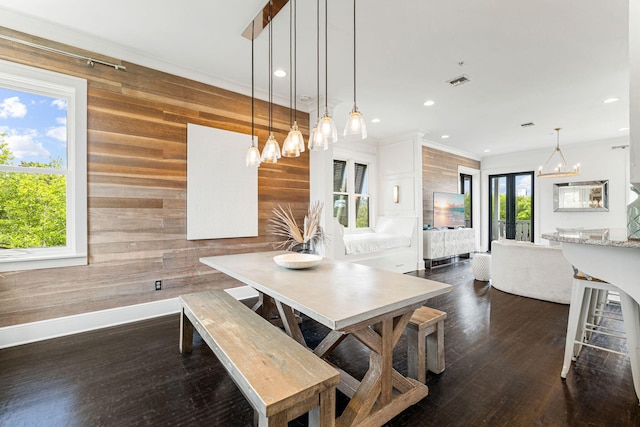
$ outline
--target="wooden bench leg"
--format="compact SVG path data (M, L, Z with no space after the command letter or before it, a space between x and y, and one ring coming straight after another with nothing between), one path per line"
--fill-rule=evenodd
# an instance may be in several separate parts
M259 418L258 427L288 427L287 415L287 411L283 411L268 417L264 416L263 414L259 414Z
M335 404L336 394L335 387L331 387L331 388L320 393L319 398L319 406L309 412L309 427L335 427Z
M180 353L191 353L193 345L193 338L194 328L191 322L185 313L183 308L181 312L180 327Z
M421 331L419 332L415 329L411 328L407 328L407 338L408 344L407 351L408 377L413 378L423 383L426 383L425 344L425 335Z
M427 356L427 367L429 371L438 374L442 373L445 369L444 339L444 321L438 322L435 334L431 334L426 338Z

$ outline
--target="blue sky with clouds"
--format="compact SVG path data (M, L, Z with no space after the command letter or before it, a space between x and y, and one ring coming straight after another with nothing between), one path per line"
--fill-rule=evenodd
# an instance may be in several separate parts
M66 163L66 128L67 106L66 100L43 96L36 94L0 88L0 133L4 134L4 141L8 143L10 149L15 157L14 164L19 165L21 161L31 161L45 163L49 163L52 159L61 158L64 166Z

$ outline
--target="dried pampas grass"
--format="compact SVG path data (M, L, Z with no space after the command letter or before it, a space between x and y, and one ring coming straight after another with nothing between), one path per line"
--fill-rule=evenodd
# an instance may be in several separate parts
M296 221L292 212L290 204L285 207L279 206L272 211L273 215L268 221L267 231L274 235L287 238L286 240L275 245L276 248L291 250L296 246L302 244L317 244L325 239L325 235L320 223L323 206L318 200L309 206L308 212L304 219L303 229L301 230Z

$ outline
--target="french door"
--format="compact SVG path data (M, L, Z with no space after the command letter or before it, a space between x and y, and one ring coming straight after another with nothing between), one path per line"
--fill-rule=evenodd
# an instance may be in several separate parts
M461 173L460 176L460 185L461 193L465 195L465 201L464 199L465 209L465 228L473 228L473 220L472 211L473 206L472 202L473 198L472 189L472 176L467 174Z
M490 197L489 204L490 220L489 227L490 241L502 239L508 239L520 241L533 241L534 237L533 229L534 195L534 171L494 175L489 176Z

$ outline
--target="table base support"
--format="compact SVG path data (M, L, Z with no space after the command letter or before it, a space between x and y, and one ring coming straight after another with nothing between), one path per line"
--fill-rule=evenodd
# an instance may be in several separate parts
M345 413L347 409L343 413L336 421L336 427L359 426L381 426L392 419L405 409L417 403L428 395L428 388L423 384L408 377L407 381L413 384L411 388L400 394L394 394L390 403L380 409L374 404L371 408L369 415L362 417L353 418L349 413Z

